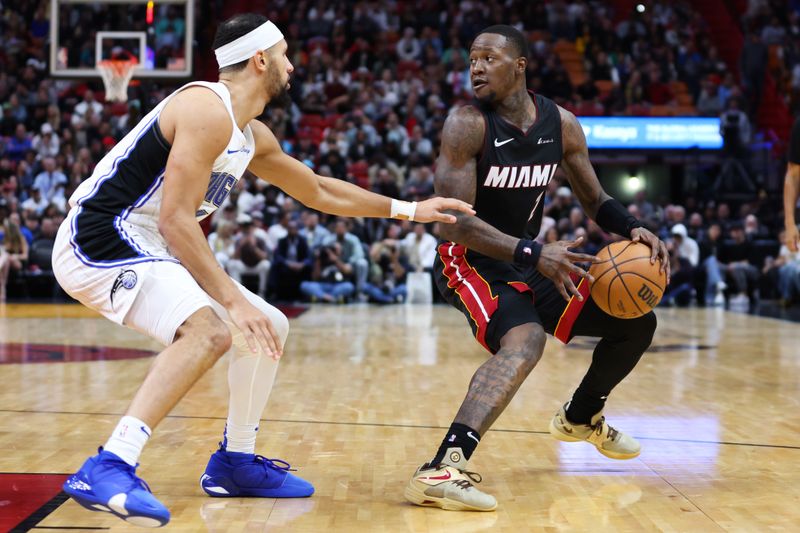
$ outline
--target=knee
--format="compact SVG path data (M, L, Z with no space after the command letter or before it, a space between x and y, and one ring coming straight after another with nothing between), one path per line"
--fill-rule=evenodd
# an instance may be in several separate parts
M527 372L530 372L538 363L542 356L546 340L546 334L542 326L538 324L530 323L532 324L524 324L511 329L501 340L501 350L510 353L514 353L520 355Z
M228 351L232 345L232 335L227 325L220 319L213 321L208 330L203 333L204 340L209 354L217 360Z
M636 320L636 324L629 330L642 339L642 340L648 347L652 341L657 325L657 319L654 312L650 312L637 319Z
M274 328L280 339L281 347L284 347L290 328L288 319L285 314L281 312L276 310L277 311L274 315L270 317Z
M175 340L184 339L191 339L198 357L206 358L212 364L229 350L233 341L231 333L226 324L212 311L210 309L201 311L202 314L195 315L182 325L176 333Z

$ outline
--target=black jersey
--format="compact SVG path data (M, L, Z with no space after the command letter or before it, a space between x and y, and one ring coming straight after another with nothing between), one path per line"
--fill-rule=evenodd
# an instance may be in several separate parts
M788 157L789 162L796 164L800 164L800 116L795 121L792 128L790 138L790 143Z
M531 93L537 111L536 120L526 132L508 122L491 109L479 104L475 106L484 116L486 127L483 150L477 163L477 187L474 208L478 217L504 233L521 238L534 238L538 235L543 213L544 196L547 185L553 177L562 158L562 134L559 110L553 101L537 94Z

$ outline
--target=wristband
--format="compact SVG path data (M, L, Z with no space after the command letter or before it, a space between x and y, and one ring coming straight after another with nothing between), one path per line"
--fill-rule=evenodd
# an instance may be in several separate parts
M409 202L392 199L391 204L390 217L397 219L414 221L415 211L416 213L417 202Z
M541 252L543 246L535 241L526 239L520 239L514 252L514 263L535 266L538 262Z
M621 202L611 197L603 203L598 210L595 219L596 223L605 231L617 234L630 239L632 229L639 227L644 227L642 223L628 212Z

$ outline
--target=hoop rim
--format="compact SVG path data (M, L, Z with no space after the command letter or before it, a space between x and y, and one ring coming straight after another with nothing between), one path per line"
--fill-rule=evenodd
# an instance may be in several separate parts
M135 69L139 62L136 58L130 57L132 58L118 59L109 59L103 60L97 63L96 68L101 69L106 69L111 71L115 71L118 75L124 75L129 70Z

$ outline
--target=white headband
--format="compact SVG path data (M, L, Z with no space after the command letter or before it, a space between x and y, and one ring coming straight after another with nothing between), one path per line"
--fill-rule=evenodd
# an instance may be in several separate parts
M249 59L259 51L268 49L276 44L283 39L283 35L279 29L270 21L268 21L246 34L218 48L214 51L220 69Z

